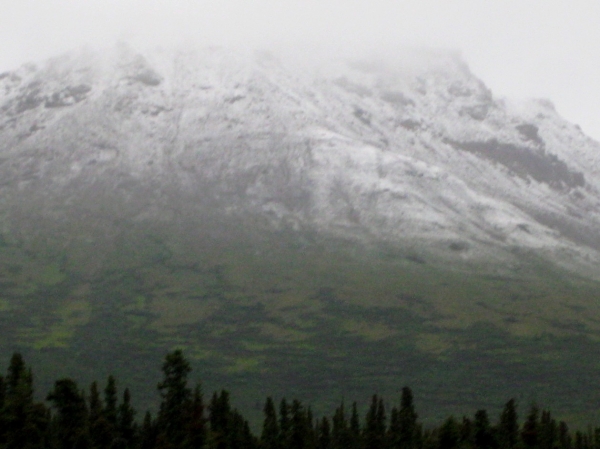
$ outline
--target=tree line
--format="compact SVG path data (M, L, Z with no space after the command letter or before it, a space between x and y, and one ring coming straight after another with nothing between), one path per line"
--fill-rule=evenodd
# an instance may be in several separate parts
M129 389L118 394L116 378L109 376L103 389L94 381L86 391L70 378L57 380L43 403L34 399L33 374L19 353L13 354L6 375L0 377L0 448L13 449L324 449L600 449L600 427L571 432L565 422L556 420L549 412L532 404L521 424L518 417L516 400L509 399L496 421L492 422L486 410L477 410L473 416L449 417L436 427L426 428L419 422L410 388L403 387L397 406L387 407L382 397L373 395L364 418L359 414L356 401L349 405L342 402L331 416L314 417L310 407L297 400L275 402L270 396L266 399L263 410L264 418L259 433L254 433L241 413L231 405L230 396L226 389L214 393L206 403L200 385L188 386L188 377L192 368L179 349L166 355L162 365L163 379L157 386L161 402L155 417L148 411L141 418L132 406Z

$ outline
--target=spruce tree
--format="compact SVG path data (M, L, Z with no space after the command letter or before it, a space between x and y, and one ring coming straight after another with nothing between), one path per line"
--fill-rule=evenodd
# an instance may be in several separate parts
M564 421L560 421L558 425L558 436L557 449L572 449L572 439L567 425Z
M256 439L252 434L248 422L243 417L239 411L235 410L230 412L229 425L229 431L227 437L227 443L229 448L234 449L258 449L258 443Z
M417 449L420 437L420 429L417 420L418 416L414 407L412 390L408 387L402 387L401 400L399 415L400 427L400 443L402 448L407 449Z
M525 449L538 449L539 434L539 424L538 420L539 410L536 405L532 405L526 419L521 432L521 440L523 444Z
M421 449L438 449L439 443L439 429L428 429L422 432L421 439Z
M0 410L1 419L0 438L4 444L6 449L21 448L31 448L42 447L44 443L44 437L48 424L46 407L42 404L33 402L33 375L31 369L27 368L21 354L15 352L11 358L6 378L2 385L3 395L3 406Z
M497 429L499 449L514 449L518 441L519 431L518 418L516 408L516 402L514 399L510 399L505 405L501 414Z
M600 447L600 427L597 427L593 429L593 438L592 445L593 449L599 449ZM541 443L540 446L541 447L542 447Z
M56 412L53 422L59 449L70 449L74 448L83 449L90 447L91 443L88 432L88 420L86 404L83 394L79 391L76 383L71 379L66 378L56 381L53 390L47 395L47 400L51 402Z
M467 416L463 416L462 421L459 425L459 445L461 448L468 449L473 447L474 431L474 424Z
M307 449L316 449L316 433L314 423L314 418L312 410L309 405L306 410L306 416L307 436L306 445Z
M474 424L474 445L475 449L494 449L496 445L488 416L486 410L479 410L475 413Z
M539 433L538 444L540 449L555 449L558 444L558 426L556 422L552 417L550 411L542 411L539 426ZM598 439L598 449L600 449L600 439Z
M107 421L112 428L113 434L116 430L117 422L117 408L118 398L117 393L116 380L113 375L109 375L107 380L107 384L104 390L104 416Z
M247 435L245 433L244 420L240 413L235 410L230 412L228 419L228 430L225 436L225 440L228 448L233 449L248 449Z
M279 434L280 430L274 403L272 398L268 396L263 409L264 417L261 436L260 439L260 445L261 449L282 449L280 445Z
M90 386L90 391L88 403L89 405L89 431L92 447L99 449L109 447L115 436L114 433L114 429L109 423L105 416L105 412L98 388L97 382L94 381Z
M579 430L575 432L574 445L574 449L590 449L588 446L586 436Z
M360 420L356 401L354 401L352 405L351 415L349 423L348 434L348 449L359 449L361 446L361 435Z
M365 418L365 426L363 432L363 449L379 449L384 446L386 430L385 421L385 411L383 403L383 400L376 395L373 395L370 407Z
M13 353L9 365L8 369L8 373L6 377L6 381L7 389L8 393L15 390L19 384L21 380L25 375L27 373L27 369L23 358L20 353Z
M243 436L241 449L259 449L258 439L255 437L250 429L250 426L247 420L243 419L243 429L242 434Z
M157 435L157 429L155 424L149 411L148 410L145 414L143 422L141 428L139 438L139 449L155 449L156 445Z
M131 405L131 397L128 387L124 390L122 403L119 405L117 415L117 428L119 437L124 441L126 446L130 446L133 444L136 430L135 421L135 411Z
M460 431L459 426L456 420L453 416L451 416L445 420L439 431L439 440L438 449L455 449L458 447L460 439Z
M345 449L350 447L351 442L348 422L346 417L344 400L335 411L332 421L332 447L335 449Z
M401 434L400 415L398 407L393 407L390 414L390 424L386 436L386 448L391 449L401 449Z
M380 396L377 406L376 420L377 424L377 431L380 436L382 442L382 446L385 440L386 428L386 423L387 419L384 404L383 398Z
M205 416L205 409L203 401L203 397L200 385L197 385L194 390L189 412L188 426L185 446L189 448L202 448L205 446L207 439L207 430L206 426L207 420Z
M4 376L0 376L0 447L4 447L6 441L7 419L5 410L6 404L6 384Z
M189 410L192 392L187 386L187 377L191 370L189 362L185 359L181 350L176 350L167 355L162 366L163 375L163 379L157 386L161 399L157 420L159 432L163 434L167 442L177 448L181 447L186 436L186 429L187 425L186 418L189 414Z
M290 435L291 429L291 425L289 413L289 407L285 398L283 398L280 403L279 410L279 447L285 449L289 447Z
M307 421L307 417L302 405L298 399L294 399L291 406L291 420L290 439L288 449L308 449L309 431L310 429Z
M209 404L211 437L213 441L213 445L215 449L231 449L231 439L236 429L231 426L234 424L232 420L233 416L229 399L229 392L223 389L220 394L214 393Z
M327 417L323 417L317 424L317 440L316 445L317 449L331 449L331 428Z
M94 422L98 420L102 417L103 413L103 407L98 388L97 382L95 380L90 386L90 392L88 401L89 405L89 419L90 423Z

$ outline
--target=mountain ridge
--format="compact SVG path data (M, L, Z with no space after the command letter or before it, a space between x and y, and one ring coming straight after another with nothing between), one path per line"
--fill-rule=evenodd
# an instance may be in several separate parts
M495 256L485 245L504 250L512 245L554 253L555 259L593 274L600 259L597 170L600 166L599 145L559 117L547 101L533 101L521 109L494 96L455 53L433 52L420 54L414 49L408 67L392 68L377 60L332 64L327 76L290 73L274 55L266 53L245 54L218 48L155 52L152 59L123 44L104 54L87 51L50 60L40 71L28 66L2 76L2 155L2 177L21 187L14 191L6 180L2 190L17 198L34 184L61 199L69 185L78 193L91 179L102 184L103 175L113 187L96 188L90 195L116 187L115 197L139 196L135 221L154 214L164 191L205 192L225 198L223 210L249 209L276 224L284 220L296 227L306 226L362 238L392 241L423 237L466 248L461 257L480 252L483 258ZM150 188L153 195L139 193ZM127 192L127 183L136 188Z

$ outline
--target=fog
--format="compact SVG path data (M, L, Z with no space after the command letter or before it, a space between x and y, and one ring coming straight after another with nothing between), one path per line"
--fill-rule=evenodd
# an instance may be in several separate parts
M140 45L170 45L181 42L238 47L292 47L308 53L317 48L321 54L366 53L375 49L393 54L392 50L400 46L446 48L459 50L471 68L497 95L515 98L542 97L552 100L560 114L581 126L585 132L600 140L600 31L600 3L585 0L559 1L537 0L504 0L495 2L478 0L374 0L254 0L84 0L0 0L0 72L15 68L24 62L41 60L81 46L104 47L122 39Z

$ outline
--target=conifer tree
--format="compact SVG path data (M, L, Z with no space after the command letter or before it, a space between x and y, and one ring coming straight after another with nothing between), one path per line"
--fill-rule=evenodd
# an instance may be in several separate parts
M249 424L237 410L230 411L229 426L229 431L227 435L227 443L229 448L234 449L257 449L258 445L256 440L250 431Z
M588 445L586 440L587 440L586 436L580 431L579 430L575 432L574 445L574 449L589 449Z
M401 400L399 415L400 427L400 443L402 448L407 449L417 449L420 437L420 429L417 420L418 416L414 407L412 390L408 387L402 387Z
M308 449L316 449L316 433L314 425L314 418L312 410L309 405L306 410L306 416L307 436L307 440L306 444Z
M227 434L225 436L226 443L228 448L235 449L247 449L248 442L246 441L247 435L245 435L244 420L242 416L235 410L230 412L228 428Z
M186 430L187 424L185 419L189 414L189 409L191 401L191 390L187 386L187 377L191 370L189 362L185 359L181 350L176 350L166 355L162 368L164 377L157 387L161 397L161 401L158 414L157 421L159 432L163 434L167 442L177 448L181 447L186 436Z
M451 416L445 420L439 431L439 442L438 449L455 449L458 447L460 438L460 431L459 426L456 420L453 416Z
M567 425L564 421L560 421L558 425L558 449L572 449L572 439Z
M463 416L462 421L459 426L459 447L464 448L472 448L473 446L474 424L467 416Z
M27 373L27 369L23 358L20 353L14 353L11 358L8 369L8 373L6 377L7 390L9 394L17 388L20 382Z
M332 421L332 447L335 449L345 449L351 446L349 427L345 411L345 405L343 399L341 404L335 411Z
M272 398L268 396L263 409L264 417L261 436L260 439L260 445L261 449L280 449L279 441L279 434L280 430L274 403Z
M317 449L331 449L331 428L327 417L323 417L317 424L317 432L316 445Z
M0 376L0 447L4 446L6 439L7 421L7 417L5 416L6 396L6 384L4 376Z
M109 447L114 438L114 428L110 425L105 416L105 412L98 388L97 382L94 381L90 386L89 405L89 430L92 447L99 449Z
M558 426L556 422L552 417L550 411L542 411L539 425L538 440L539 449L553 449L557 446L558 442Z
M600 427L597 427L593 429L593 438L592 445L593 449L599 449L600 447ZM543 413L542 415L542 422L543 420ZM540 444L540 447L542 447L542 444Z
M492 449L496 446L490 422L486 410L479 410L475 413L474 424L474 445L475 449Z
M229 392L222 390L220 394L214 393L209 405L210 417L210 425L211 435L213 442L214 449L231 449L231 440L232 432L237 429L232 429L232 413L229 398Z
M27 368L20 353L14 353L10 361L7 375L2 384L3 396L3 406L0 410L1 420L0 439L5 445L5 449L28 448L42 447L48 423L46 409L43 404L35 403L33 399L33 375L31 369Z
M349 423L348 436L348 441L347 445L348 449L359 449L361 446L361 436L360 420L356 401L354 401L352 405L351 415Z
M119 437L124 441L126 446L131 446L133 443L136 430L135 421L135 411L131 405L131 397L129 389L127 388L124 390L122 403L119 405L117 415L117 429Z
M514 399L510 399L505 405L501 414L499 423L497 427L497 431L499 447L501 449L514 449L518 441L519 431L518 418L516 408L516 402Z
M156 445L157 434L157 430L155 424L149 411L148 410L145 414L143 422L141 428L139 439L139 449L154 449Z
M390 424L386 436L386 447L389 449L401 449L401 434L400 415L398 407L393 407L390 414Z
M382 442L385 442L386 424L387 418L383 399L381 396L378 401L377 408L376 418L377 426L377 430Z
M289 413L289 407L285 398L283 398L280 403L279 410L279 447L285 449L289 446L291 426L290 418Z
M5 377L0 375L0 410L4 407L5 403L6 393L6 382Z
M56 381L53 390L47 395L47 400L53 403L53 406L56 411L56 415L53 422L59 449L70 449L74 448L83 449L88 448L91 444L89 437L87 425L87 412L85 399L78 389L76 383L71 379L66 378Z
M113 375L109 375L107 380L107 384L104 391L104 416L107 421L112 428L114 433L116 429L117 423L117 408L118 398L117 393L116 380Z
M102 417L103 413L103 407L98 388L97 382L95 380L90 386L90 391L88 403L89 403L89 419L90 423L94 422L98 420Z
M185 446L189 448L202 448L205 446L207 439L206 419L204 409L203 397L200 385L197 385L194 390L190 407L188 429Z
M532 405L526 419L521 432L521 440L523 444L526 449L538 449L538 440L539 424L538 420L539 410L536 405Z
M243 429L242 433L243 437L242 442L242 449L259 449L258 440L252 433L250 426L247 420L242 417L243 421ZM240 413L240 417L242 416Z
M438 449L439 443L439 429L436 428L432 429L428 429L421 433L421 449Z
M289 449L308 449L309 427L307 420L307 417L299 400L294 399L291 406L291 423Z
M364 449L379 449L383 447L385 440L386 431L385 418L385 411L383 403L383 400L376 395L373 395L370 407L365 418L365 425L363 433L363 445Z
M350 421L349 424L350 429L353 434L358 435L359 435L360 431L360 418L359 418L357 402L355 400L352 404Z

